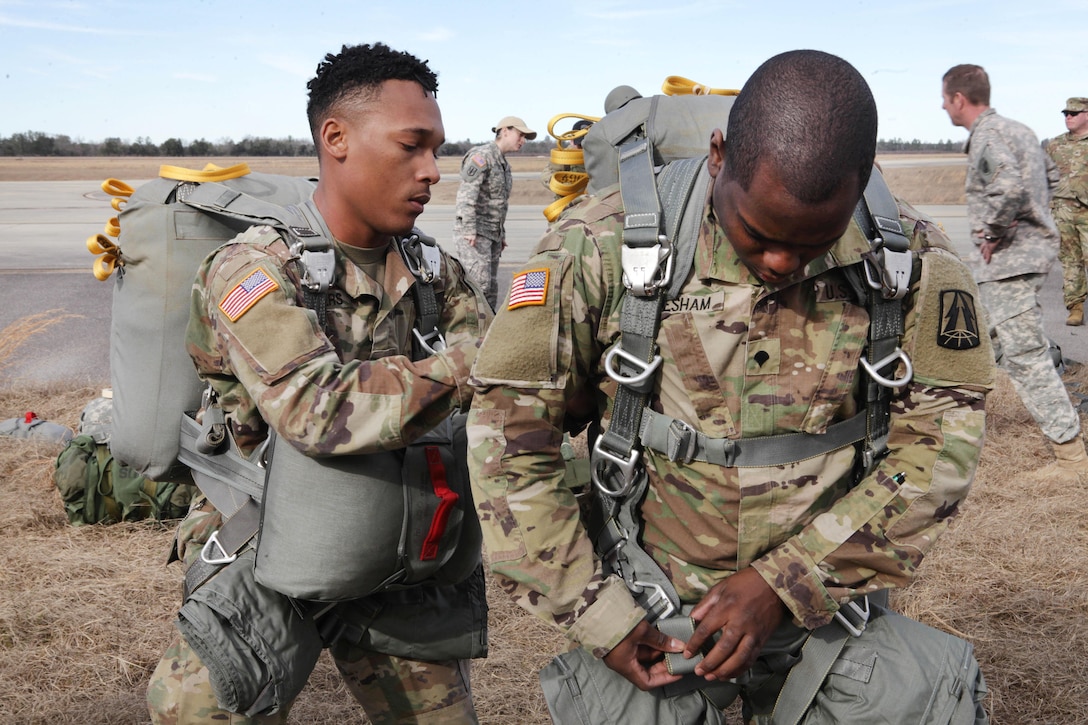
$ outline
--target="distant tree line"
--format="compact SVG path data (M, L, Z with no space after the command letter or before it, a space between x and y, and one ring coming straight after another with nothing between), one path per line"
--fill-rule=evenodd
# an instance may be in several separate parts
M158 145L146 137L138 137L133 141L112 137L99 141L74 140L69 136L30 131L0 138L0 156L60 156L64 157L99 156L138 156L201 157L234 156L285 157L316 156L312 140L289 137L278 139L248 136L237 142L227 138L212 142L202 138L187 142L177 138L169 138ZM950 140L935 142L895 139L878 141L878 152L948 153L961 151L964 143ZM554 140L546 136L526 143L517 155L532 156L547 155L555 145ZM440 150L440 156L461 156L474 146L484 142L466 140L446 142Z

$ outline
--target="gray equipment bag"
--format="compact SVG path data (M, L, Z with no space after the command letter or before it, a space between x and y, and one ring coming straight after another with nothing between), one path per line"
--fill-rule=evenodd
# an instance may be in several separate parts
M198 408L202 387L184 345L192 284L199 263L210 253L253 223L206 215L178 198L202 183L181 178L201 178L203 172L163 169L162 174L183 171L174 178L160 178L142 185L132 193L119 217L120 264L113 293L110 345L111 382L114 393L114 425L111 443L113 454L153 480L169 480L185 472L176 468L180 422L183 412ZM216 184L248 197L276 205L298 204L312 196L314 180L250 172L243 176L221 180Z
M481 532L473 511L465 456L453 452L465 450L465 415L456 414L404 450L357 456L339 456L317 459L303 455L278 436L274 444L262 501L261 530L257 545L256 576L259 583L295 598L320 601L341 601L361 598L376 592L424 583L451 584L467 578L479 563ZM300 497L300 482L304 482L305 500Z
M723 127L736 97L720 95L657 95L632 100L594 123L583 139L585 165L589 178L587 193L598 194L603 188L619 182L619 148L623 142L647 133L652 148L654 165L658 166L675 160L702 157L708 152L712 129Z

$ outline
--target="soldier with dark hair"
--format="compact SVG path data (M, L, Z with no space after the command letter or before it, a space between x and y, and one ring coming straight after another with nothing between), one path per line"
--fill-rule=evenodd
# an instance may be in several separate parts
M320 165L320 181L304 209L334 246L333 278L321 313L308 303L298 253L273 226L254 226L209 256L197 272L186 344L201 378L209 384L241 453L250 455L274 435L319 464L340 457L402 450L471 401L468 371L492 312L455 258L435 252L432 287L438 304L436 328L446 343L424 356L414 354L414 325L424 312L412 292L419 279L402 256L400 238L410 235L439 177L435 155L446 139L436 96L437 78L424 61L380 44L345 46L340 53L326 55L311 82L308 114ZM314 663L298 653L328 647L347 687L373 723L476 722L469 684L469 659L486 655L486 608L482 567L456 583L430 581L410 588L381 589L365 598L329 604L298 602L253 581L253 560L239 576L249 594L238 598L240 625L259 620L272 629L244 638L277 667L268 667L256 705L247 699L240 714L223 709L221 693L233 694L243 680L230 646L221 644L214 629L199 641L178 637L153 672L147 695L154 723L282 722ZM178 529L174 554L190 568L207 561L205 546L224 525L222 514L201 498ZM293 637L299 623L313 618L321 635L313 647ZM387 549L340 552L341 557L396 559L396 541ZM263 708L263 695L287 681L293 684L284 701ZM243 560L240 556L199 587L208 587ZM322 496L319 470L305 495ZM225 654L219 661L202 661L198 651ZM286 614L267 625L271 610Z
M964 655L954 683L934 681L943 665L919 664L891 643L914 640L922 625L886 611L846 634L845 618L868 609L868 597L911 582L931 546L961 509L979 460L985 425L984 398L992 384L993 358L989 343L972 329L975 286L938 227L904 203L892 206L919 274L902 300L906 328L900 343L914 370L891 397L887 455L865 468L862 449L834 434L866 410L861 360L871 324L865 295L847 274L871 249L854 216L875 156L877 113L868 85L847 61L818 51L794 51L771 58L746 82L729 114L727 133L715 128L709 139L707 197L694 197L697 239L688 276L668 281L679 294L663 301L655 336L631 302L642 256L629 265L622 186L586 200L555 221L516 278L525 291L500 309L472 369L477 390L468 421L474 494L493 574L518 604L556 626L576 645L541 674L556 722L722 723L722 709L741 696L747 722L798 722L811 706L813 722L921 721L932 691L964 693L956 717L986 721L978 701L986 693L972 658ZM841 659L809 684L787 684L795 665L820 661L809 649L839 636L868 654L860 670ZM585 491L564 480L561 438L588 428L595 482ZM968 339L943 342L943 303L955 304ZM620 427L635 431L631 455L596 455ZM635 389L646 397L638 409L621 405L620 394ZM780 714L778 701L796 708L796 719ZM617 372L639 350L632 373Z

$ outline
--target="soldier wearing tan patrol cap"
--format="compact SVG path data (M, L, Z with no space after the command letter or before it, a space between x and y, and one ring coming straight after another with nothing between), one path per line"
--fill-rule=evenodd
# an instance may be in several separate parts
M526 141L534 139L537 134L527 126L522 119L514 116L508 116L501 119L492 129L496 138L489 143L474 147L463 157L460 172L461 181L456 200L453 234L457 252L470 278L480 286L493 309L497 303L497 275L500 256L506 245L504 228L512 182L511 170L505 158L506 153L520 150Z
M1088 97L1070 97L1063 110L1067 132L1051 140L1045 149L1058 168L1060 179L1051 201L1051 210L1061 237L1058 257L1062 265L1063 275L1063 299L1069 313L1065 324L1075 326L1083 324L1084 302L1088 295L1088 283L1085 272L1085 265L1088 258Z

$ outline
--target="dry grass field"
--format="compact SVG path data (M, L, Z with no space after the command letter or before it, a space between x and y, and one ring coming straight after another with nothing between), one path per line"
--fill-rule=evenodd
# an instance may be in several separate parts
M143 700L147 678L174 632L172 621L179 605L181 569L164 564L172 533L171 523L140 523L75 528L68 525L51 476L59 446L0 438L0 547L6 562L0 573L0 723L98 724L148 722ZM987 440L975 485L959 519L929 555L916 584L892 597L900 611L973 641L990 689L988 708L994 725L1073 725L1085 722L1088 709L1088 531L1082 519L1088 486L1065 488L1030 478L1029 472L1050 459L1044 440L1003 373L998 375L998 387L989 399ZM515 607L494 587L489 589L491 657L473 663L473 686L481 722L499 725L548 722L535 672L565 645L560 637ZM62 386L30 390L5 376L4 368L22 344L50 324L45 316L24 319L0 332L0 420L35 411L42 418L75 427L83 405L98 394L97 388ZM325 656L291 712L291 723L365 723ZM893 189L915 203L929 203L941 193L955 196L955 171L939 172L910 191L891 174ZM1078 366L1064 375L1076 402L1088 395L1088 367ZM148 178L162 159L147 168L99 168L90 177ZM9 179L10 167L0 161L0 177Z

